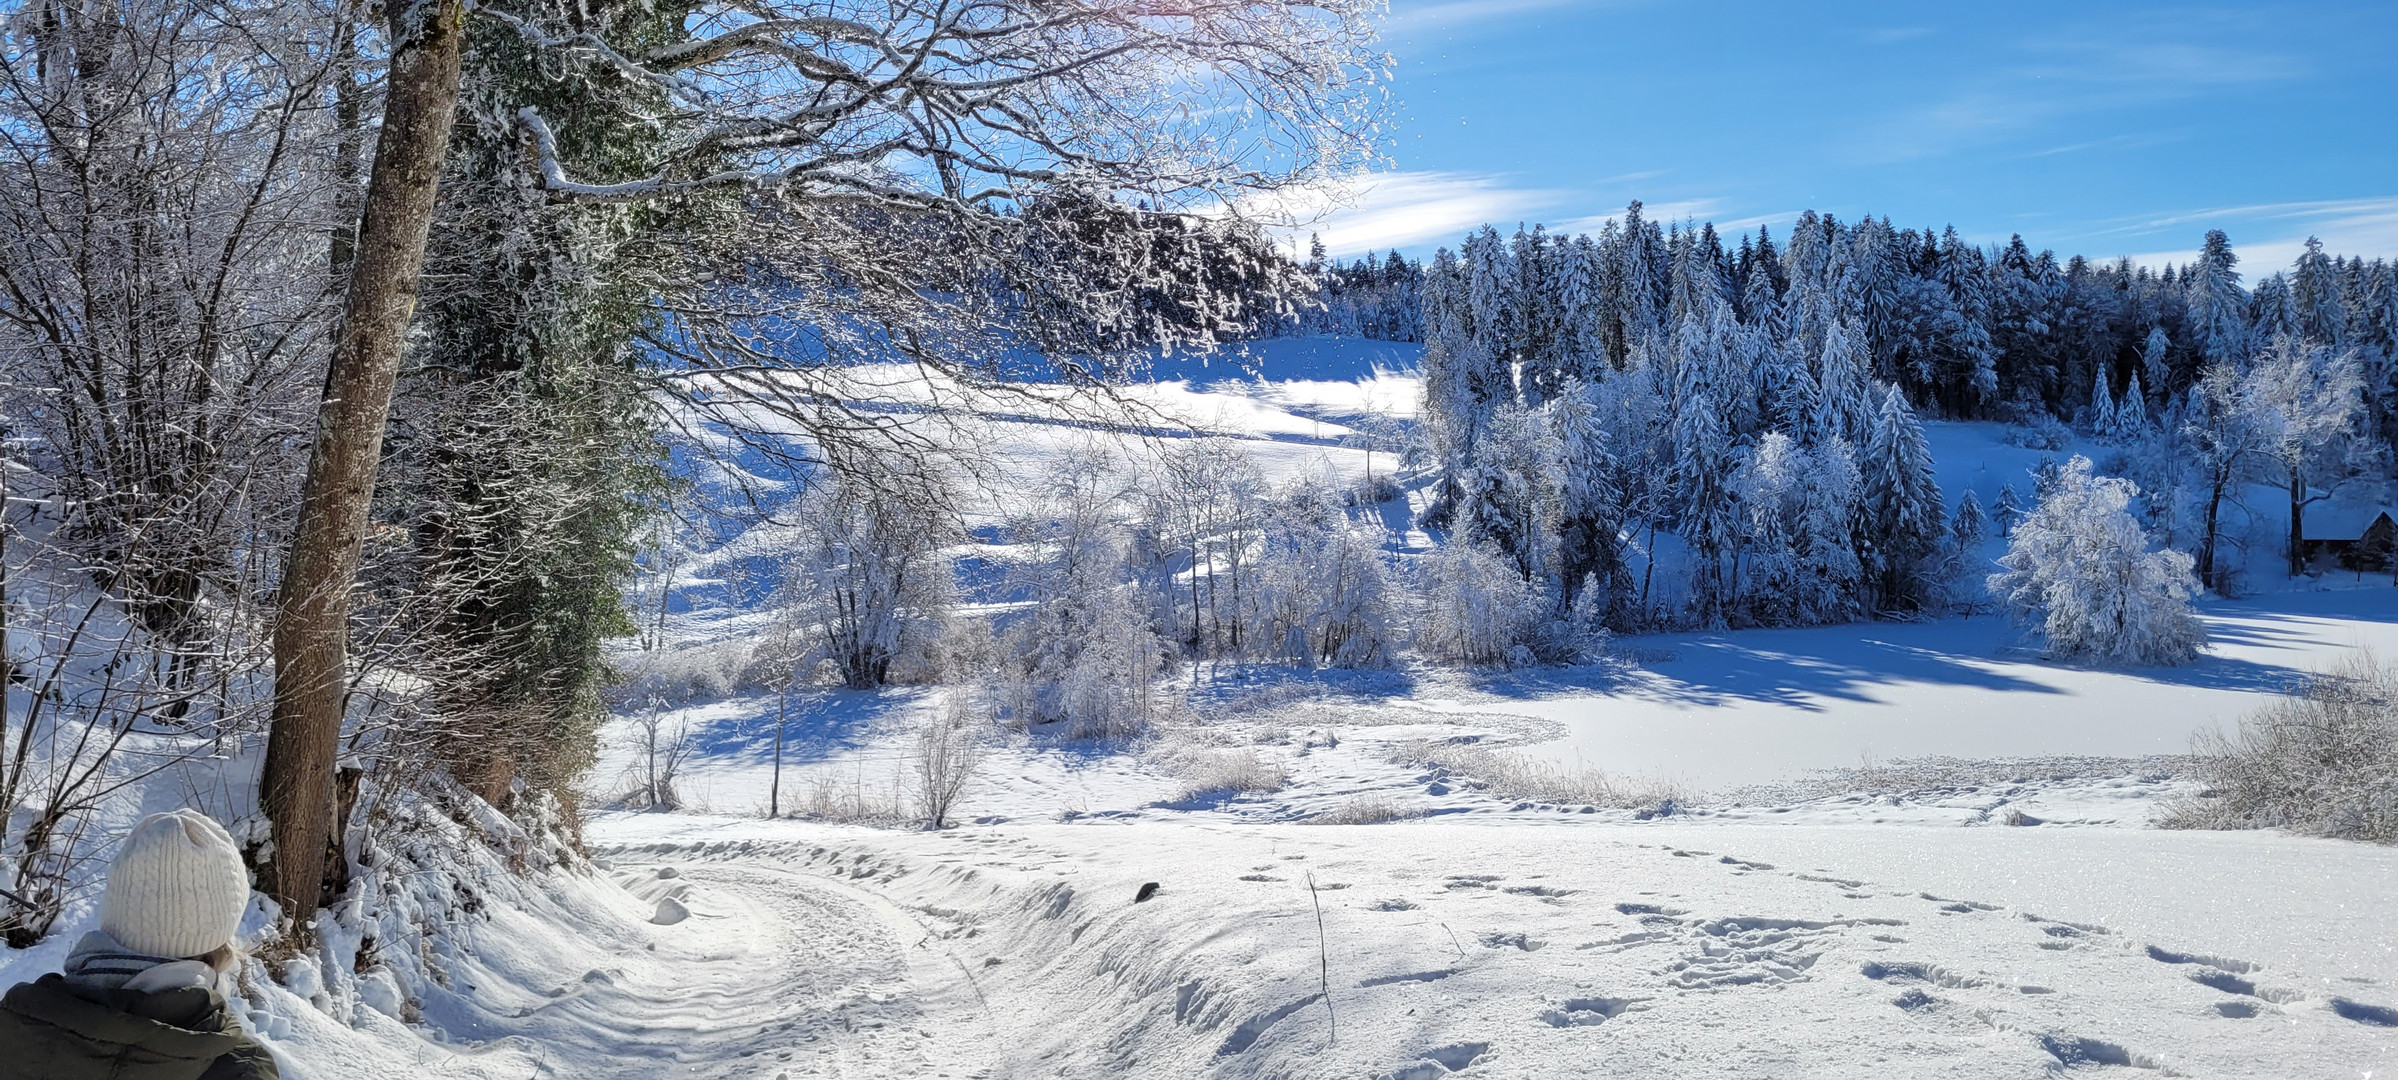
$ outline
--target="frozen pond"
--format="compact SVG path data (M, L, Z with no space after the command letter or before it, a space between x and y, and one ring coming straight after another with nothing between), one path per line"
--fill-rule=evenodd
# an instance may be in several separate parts
M1677 778L1705 790L1785 778L1807 770L1934 755L1976 758L2082 755L2132 756L2186 752L2193 731L2213 724L2224 728L2299 677L2360 646L2398 657L2398 588L2367 585L2330 591L2275 593L2244 602L2209 602L2201 608L2215 642L2204 660L2183 668L2103 670L2043 663L2012 646L2017 635L2002 619L1983 617L1926 624L1870 623L1803 629L1628 638L1622 647L1660 654L1615 693L1507 701L1497 709L1562 722L1571 734L1529 750L1556 762L1579 762L1618 772ZM1429 709L1491 710L1489 703L1426 702Z

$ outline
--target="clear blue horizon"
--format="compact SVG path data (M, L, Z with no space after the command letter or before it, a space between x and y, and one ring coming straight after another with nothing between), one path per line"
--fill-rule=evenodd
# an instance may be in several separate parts
M1898 226L1954 226L1974 240L1996 244L2014 233L2063 255L2184 262L2210 227L2229 232L2248 278L2287 266L2309 234L2340 254L2398 256L2398 3L2203 4L2119 9L2054 1L1938 6L1865 0L1826 4L1615 2L1589 0L1395 0L1384 42L1397 59L1388 170L1316 227L1336 256L1396 247L1419 256L1486 222L1511 230L1520 221L1585 232L1639 198L1654 216L1784 232L1800 210L1890 217Z

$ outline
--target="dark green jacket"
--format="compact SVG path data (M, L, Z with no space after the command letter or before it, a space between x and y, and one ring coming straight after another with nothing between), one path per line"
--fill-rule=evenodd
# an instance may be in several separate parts
M12 987L0 1001L0 1080L278 1080L278 1069L267 1051L240 1030L219 993L195 987L152 993L127 990L74 991L59 973Z

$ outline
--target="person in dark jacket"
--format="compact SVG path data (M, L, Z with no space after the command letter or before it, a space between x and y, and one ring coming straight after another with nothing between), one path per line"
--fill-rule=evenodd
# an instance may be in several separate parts
M236 955L232 944L249 901L249 881L236 846L222 825L195 810L148 816L126 836L111 867L103 896L100 928L83 936L70 953L62 971L14 986L0 1000L0 1080L279 1080L272 1055L242 1030L228 1009L222 982Z

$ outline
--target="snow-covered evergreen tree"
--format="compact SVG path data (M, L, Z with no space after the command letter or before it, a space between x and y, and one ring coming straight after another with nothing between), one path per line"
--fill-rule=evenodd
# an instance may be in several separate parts
M1678 529L1696 556L1690 586L1694 617L1706 626L1724 623L1733 586L1728 565L1738 542L1739 524L1730 485L1736 447L1724 414L1724 397L1717 383L1728 365L1728 316L1720 300L1709 300L1712 311L1686 313L1675 334L1675 352L1680 378L1672 437Z
M1741 514L1742 527L1739 595L1749 621L1767 625L1786 625L1799 620L1799 564L1797 543L1806 501L1807 455L1789 436L1776 430L1762 436L1743 462L1731 485Z
M1943 232L1938 249L1937 274L1947 287L1956 317L1942 335L1943 365L1950 380L1964 386L1975 402L1984 406L1995 401L1999 390L1997 350L1992 337L1992 306L1986 272L1986 261L1978 247L1963 241L1952 226Z
M1624 518L1623 494L1616 476L1619 467L1610 432L1600 418L1600 385L1570 380L1552 410L1559 458L1558 564L1561 582L1569 589L1568 603L1577 602L1585 581L1604 591L1594 600L1602 613L1614 608L1622 581L1618 535Z
M2249 299L2249 324L2247 340L2263 346L2283 337L2300 336L2300 319L2287 277L2279 272L2262 279Z
M1873 567L1879 576L1880 606L1891 610L1912 608L1928 600L1923 562L1937 551L1943 537L1944 509L1922 428L1899 388L1892 384L1885 391L1866 454L1864 502Z
M2342 272L2337 262L2325 252L2319 238L2310 236L2294 266L2290 280L2290 294L2298 332L2307 339L2336 349L2347 343L2348 315L2342 291Z
M2162 389L2166 384L2170 373L2169 365L2170 340L2161 325L2151 327L2141 346L2142 371L2146 373L2148 384Z
M2123 398L2116 408L2113 429L2116 437L2124 439L2136 439L2145 435L2149 428L2145 396L2140 373L2135 371L2131 377Z
M1814 372L1817 398L1809 432L1810 440L1819 444L1834 435L1853 443L1872 438L1876 402L1860 363L1858 342L1846 322L1834 322L1823 331L1823 346Z
M1798 621L1810 623L1837 622L1853 618L1861 608L1858 595L1863 574L1856 531L1863 482L1847 440L1835 437L1811 448L1795 545L1798 568L1793 590Z
M2024 510L2020 497L2011 483L2003 485L1994 503L1992 517L2001 538L2010 538L2014 527L2021 520Z
M2087 418L2091 433L2101 438L2113 438L2117 433L2117 414L2106 372L2102 366L2095 374Z
M2138 487L2122 478L2093 476L2090 460L2076 455L2063 467L2041 502L2020 525L2001 564L2005 569L1988 577L1988 590L2016 620L2044 636L2050 656L2139 665L2180 664L2196 658L2208 639L2189 602L2197 591L2190 556L2174 550L2151 550L2146 533L2129 509Z
M2198 260L2189 267L2184 282L2187 310L2186 324L2196 348L2205 364L2234 363L2245 360L2248 354L2248 298L2240 286L2240 274L2234 269L2238 261L2223 230L2208 230Z
M1961 495L1951 526L1950 535L1952 546L1969 556L1980 548L1987 538L1989 523L1979 499L1969 488Z

